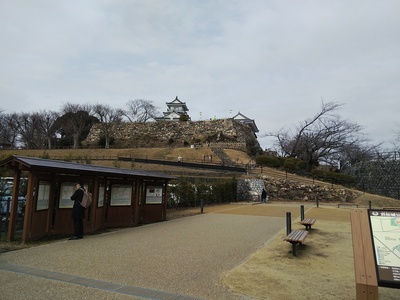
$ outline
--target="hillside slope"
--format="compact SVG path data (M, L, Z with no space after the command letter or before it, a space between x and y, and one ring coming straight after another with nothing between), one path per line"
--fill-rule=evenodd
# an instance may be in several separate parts
M231 177L232 174L225 172L220 172L209 170L181 168L164 165L146 164L142 164L135 162L127 162L119 161L117 157L145 158L176 161L180 156L183 161L211 164L221 164L220 160L217 156L213 155L211 148L190 148L143 148L121 149L65 149L43 150L0 150L0 161L11 155L15 155L35 157L46 157L52 159L60 159L76 161L83 163L88 163L114 167L133 169L138 169L162 172L178 176L220 177ZM271 168L265 167L255 167L255 162L249 155L240 150L224 149L225 153L229 156L231 160L240 166L246 167L248 172L244 174L234 174L238 178L265 178L269 177L279 179L283 179L307 185L317 185L343 189L344 187L321 181L288 173ZM400 207L400 201L395 199L361 192L361 196L352 202L366 208L371 200L375 207Z

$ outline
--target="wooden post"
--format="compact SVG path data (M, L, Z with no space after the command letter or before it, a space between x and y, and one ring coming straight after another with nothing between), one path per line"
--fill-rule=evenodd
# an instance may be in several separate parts
M350 212L353 247L353 251L355 271L356 291L356 300L373 300L378 299L378 289L375 265L370 227L369 222L368 211L365 209L355 209Z
M28 182L26 200L25 212L24 219L22 237L22 243L24 243L29 242L31 238L32 222L32 216L34 212L34 201L33 197L34 189L36 185L36 173L32 171L30 171L28 177Z
M19 202L18 204L19 188L20 183L21 171L17 170L14 175L12 194L11 207L10 216L10 220L8 224L8 230L7 237L8 241L13 241L15 233L16 227L18 208ZM9 211L9 207L10 203L8 203L6 213L6 218ZM6 219L6 223L7 225L7 221ZM26 215L26 210L25 213Z

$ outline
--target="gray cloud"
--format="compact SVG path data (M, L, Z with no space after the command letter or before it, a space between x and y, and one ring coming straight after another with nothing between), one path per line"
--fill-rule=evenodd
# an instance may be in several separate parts
M189 1L49 1L20 1L0 2L0 36L2 43L0 50L0 108L8 112L33 111L44 109L58 110L64 102L107 103L123 108L128 100L140 98L152 100L161 110L165 110L165 102L173 100L177 95L188 104L192 119L217 117L228 117L240 111L255 120L261 132L265 133L295 124L318 111L322 99L346 104L340 111L344 117L365 126L365 131L375 143L394 139L393 130L398 119L400 87L400 22L398 16L400 5L398 1ZM260 139L264 147L272 146L266 139Z

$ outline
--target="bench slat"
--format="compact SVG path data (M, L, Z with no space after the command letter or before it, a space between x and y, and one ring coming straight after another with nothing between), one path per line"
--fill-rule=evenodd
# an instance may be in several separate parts
M312 219L308 218L306 220L305 218L302 222L301 220L301 224L313 225L315 223L316 219Z
M294 230L287 236L286 236L284 240L293 243L303 243L306 238L308 234L308 231L300 230Z
M303 243L307 236L309 232L304 230L295 230L290 233L290 234L286 236L284 240L289 242L292 244L293 254L295 256L297 256L296 245L299 243Z
M306 227L306 231L307 230L311 229L311 226L314 225L315 221L316 223L316 219L315 219L308 218L304 219L299 223L305 226Z

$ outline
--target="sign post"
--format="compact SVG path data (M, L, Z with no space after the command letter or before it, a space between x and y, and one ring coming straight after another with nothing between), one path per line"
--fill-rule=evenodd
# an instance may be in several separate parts
M350 212L351 222L352 238L355 275L356 287L356 300L378 300L378 288L374 263L374 257L370 230L369 225L368 213L366 209L355 209Z

